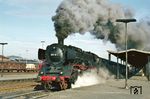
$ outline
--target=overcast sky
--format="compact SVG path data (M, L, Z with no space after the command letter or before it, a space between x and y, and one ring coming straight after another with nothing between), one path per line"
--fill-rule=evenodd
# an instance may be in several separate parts
M55 12L58 6L61 2L63 0L0 0L0 42L6 42L9 44L5 46L5 48L4 52L5 56L14 55L21 56L25 58L33 59L37 59L37 54L38 48L42 47L41 41L45 41L44 47L45 49L47 45L57 42L57 40L55 36L55 32L54 28L53 23L50 18L55 15ZM86 33L86 35L75 34L70 36L65 40L65 44L68 45L72 45L77 46L87 51L90 51L95 53L102 57L107 58L107 51L105 50L116 50L114 45L109 42L105 42L100 40L94 39L94 37L88 33ZM139 20L146 17L150 15L149 8L150 10L150 0L109 0L114 3L119 3L123 5L124 6L128 6L133 9L134 9L135 13L135 17ZM0 45L0 54L1 52L1 47Z

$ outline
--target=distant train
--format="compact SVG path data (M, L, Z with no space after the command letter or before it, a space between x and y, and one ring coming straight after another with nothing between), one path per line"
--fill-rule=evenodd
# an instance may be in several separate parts
M11 61L7 61L9 62L1 62L0 65L0 72L37 72L38 70L38 66L35 65L37 64L29 64L17 62Z
M112 74L116 75L117 69L117 63L109 61L105 59L99 57L95 54L90 52L83 51L82 49L72 46L69 46L58 43L57 43L55 44L54 44L47 46L46 50L40 49L39 50L38 54L38 58L43 61L40 67L41 68L39 72L37 80L40 82L42 87L47 90L54 88L61 90L65 90L66 89L71 88L71 84L75 84L75 83L78 78L78 77L82 72L87 71L92 69L96 69L98 74L99 70L99 68L104 67L108 69ZM119 65L119 76L120 78L124 78L125 74L125 66L120 64ZM129 75L131 74L130 72Z

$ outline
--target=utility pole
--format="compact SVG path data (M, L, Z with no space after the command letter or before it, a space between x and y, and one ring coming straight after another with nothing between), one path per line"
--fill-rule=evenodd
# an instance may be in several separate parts
M0 43L1 46L2 44L2 51L1 60L1 64L3 64L4 53L4 45L7 45L9 43ZM3 65L2 66L2 73L3 71ZM1 74L1 77L3 77L3 74Z
M116 22L120 22L125 23L125 44L126 56L125 54L126 58L125 61L126 59L126 71L125 84L125 89L128 89L127 78L128 80L128 70L127 66L128 62L128 58L127 49L128 49L127 42L128 38L127 33L127 23L132 22L136 22L136 19L117 19Z
M30 50L26 50L26 66L28 63L28 51Z

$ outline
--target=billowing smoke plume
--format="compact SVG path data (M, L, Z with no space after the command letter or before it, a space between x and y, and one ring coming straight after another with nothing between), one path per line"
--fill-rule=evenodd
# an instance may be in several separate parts
M125 35L124 31L125 31L123 23L116 23L115 21L116 19L125 18L133 18L134 14L132 10L130 9L125 8L118 4L113 4L109 2L106 0L64 0L59 6L56 12L56 14L52 19L54 22L54 24L56 32L56 36L61 39L65 39L69 35L74 33L78 33L83 34L87 32L89 32L99 39L108 40L115 44L118 49L124 49L125 47L125 42L124 37L125 39ZM150 39L150 32L149 34L150 28L150 22L145 22L141 22L133 23L129 23L128 34L129 35L128 40L128 48L148 49L150 49L150 43L149 45Z

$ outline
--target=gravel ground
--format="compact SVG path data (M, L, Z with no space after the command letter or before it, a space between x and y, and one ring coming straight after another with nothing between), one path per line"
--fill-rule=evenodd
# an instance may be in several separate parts
M128 81L128 86L142 86L142 94L130 94L130 88L128 89L124 89L124 84L125 80L112 80L112 79L107 81L106 83L85 87L76 88L63 91L51 93L48 94L50 95L41 99L150 99L150 82L147 81L146 78L138 77L134 77L129 80Z
M37 77L37 73L3 73L3 77L0 76L0 94L7 93L15 92L16 91L21 91L23 90L32 89L32 91L37 83L34 81L17 81L3 82L3 80L7 80L20 79L35 78Z
M37 84L35 81L27 81L23 82L19 81L21 82L12 82L0 83L0 97L1 95L2 94L7 93L8 94L14 92L22 91L23 90L28 90L31 89L32 91Z

